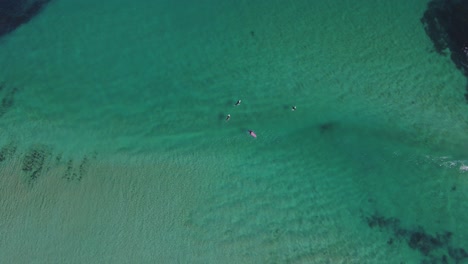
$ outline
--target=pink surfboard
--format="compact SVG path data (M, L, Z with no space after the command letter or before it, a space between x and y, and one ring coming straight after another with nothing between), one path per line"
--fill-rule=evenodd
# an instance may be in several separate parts
M249 129L249 133L252 137L256 138L257 136L254 131L250 130Z

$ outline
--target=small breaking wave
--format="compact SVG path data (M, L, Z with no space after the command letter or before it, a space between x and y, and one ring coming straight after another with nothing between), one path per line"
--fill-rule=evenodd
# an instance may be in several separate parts
M459 171L463 173L468 172L468 160L452 160L452 158L448 156L435 157L427 156L426 156L430 161L438 165L438 166L452 169L455 168L459 170Z

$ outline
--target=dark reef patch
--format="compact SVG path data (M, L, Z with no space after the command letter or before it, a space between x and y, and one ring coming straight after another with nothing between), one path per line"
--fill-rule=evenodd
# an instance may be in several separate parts
M62 177L68 180L72 180L73 173L72 169L73 171L73 162L70 158L67 162L66 166L66 170L64 176Z
M433 0L428 3L427 9L421 19L426 33L433 43L436 52L445 55L447 49L449 50L451 59L458 69L460 69L467 78L468 76L468 0ZM468 93L464 95L468 103Z
M31 185L44 176L48 174L51 176L57 176L70 181L81 181L81 179L90 173L91 164L96 160L98 155L96 151L90 152L85 154L75 161L72 159L65 156L61 153L54 153L53 149L51 146L43 144L37 144L30 146L25 150L18 150L22 148L14 141L9 141L0 146L0 166L6 166L3 164L18 164L20 173L25 180L26 183Z
M58 154L55 158L55 160L56 164L60 163L60 162L62 158L62 154Z
M13 142L11 142L7 144L0 148L0 163L12 157L16 151L17 147Z
M50 154L50 149L46 146L42 145L38 145L30 148L24 156L22 166L22 170L27 173L30 182L35 181L41 174L43 170L46 159Z
M423 255L423 259L421 263L449 263L449 258L456 263L461 263L468 260L468 254L464 248L455 248L452 246L451 239L453 234L450 232L437 233L434 235L427 233L422 227L418 226L412 229L402 227L399 219L393 218L387 218L377 214L374 214L365 218L369 227L374 228L376 227L382 230L390 232L393 237L388 240L386 244L391 245L398 241L404 241L411 249L419 251Z
M89 155L85 155L77 167L72 159L69 159L66 164L66 169L64 174L62 178L66 179L69 181L81 181L84 175L86 175L89 169L89 165L91 160L95 160L97 156L97 152L94 152Z
M35 16L40 13L46 4L50 2L50 0L0 0L0 37L1 37L13 31L20 26L28 22Z
M14 103L14 99L15 95L18 91L18 88L13 88L9 90L6 90L5 88L5 93L2 98L0 106L0 117L4 115L13 105ZM0 93L2 89L3 91L4 86L3 84L2 87L0 90Z
M457 263L465 259L468 259L468 255L467 251L461 248L454 248L450 247L448 248L449 256L457 261Z
M89 162L89 160L85 155L79 166L78 171L78 180L81 180L83 175L86 173L88 164Z

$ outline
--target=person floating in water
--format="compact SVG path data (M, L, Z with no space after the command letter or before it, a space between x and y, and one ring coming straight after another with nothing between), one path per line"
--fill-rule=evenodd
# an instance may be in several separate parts
M229 113L226 117L225 121L229 121L231 117L231 116Z
M241 104L241 100L238 100L235 104L235 106L237 106Z
M296 106L292 106L291 110L294 111L298 108Z
M249 129L249 133L252 137L256 138L257 136L254 131L250 130Z

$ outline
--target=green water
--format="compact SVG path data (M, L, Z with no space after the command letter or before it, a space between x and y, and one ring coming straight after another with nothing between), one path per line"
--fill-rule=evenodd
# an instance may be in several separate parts
M331 1L155 1L52 1L40 15L0 41L0 83L4 84L1 97L16 88L13 105L0 119L0 146L5 158L0 163L0 206L2 218L0 225L0 259L8 263L419 263L428 258L388 229L370 228L365 218L375 214L399 220L403 229L422 228L431 235L452 231L450 247L468 249L467 174L459 168L468 163L467 143L468 113L463 94L466 81L447 57L436 55L420 21L428 1ZM430 254L437 257L448 254L445 246ZM248 135L247 130L254 130L258 136L254 139Z

